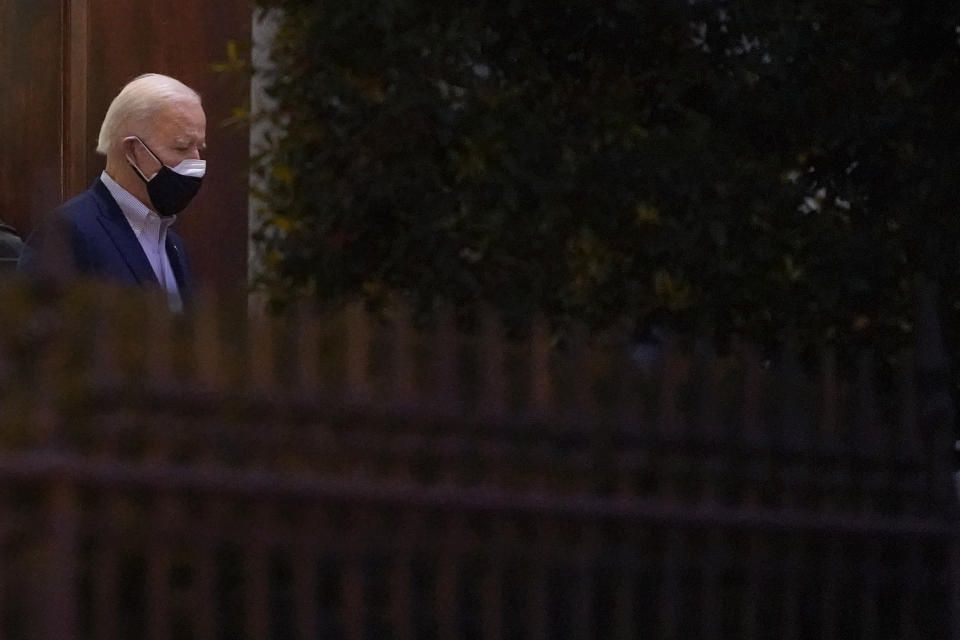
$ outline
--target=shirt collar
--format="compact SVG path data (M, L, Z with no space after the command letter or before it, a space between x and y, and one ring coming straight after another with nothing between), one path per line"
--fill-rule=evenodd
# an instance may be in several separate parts
M110 177L104 170L100 178L120 208L134 232L138 237L145 233L152 232L158 235L162 234L176 221L176 216L162 217L148 207L132 194Z

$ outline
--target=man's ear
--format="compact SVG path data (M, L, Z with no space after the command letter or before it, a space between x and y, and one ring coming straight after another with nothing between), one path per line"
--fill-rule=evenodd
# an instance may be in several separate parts
M121 151L128 162L132 160L143 176L147 180L151 179L163 166L162 161L153 154L142 140L136 136L128 136L121 141Z
M124 157L127 158L137 159L136 150L137 143L136 138L132 136L128 136L120 142L120 150Z

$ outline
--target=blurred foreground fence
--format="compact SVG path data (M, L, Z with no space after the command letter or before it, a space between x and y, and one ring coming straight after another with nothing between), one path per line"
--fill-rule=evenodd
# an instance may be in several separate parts
M156 299L95 287L58 292L5 281L0 301L0 638L344 638L958 638L958 539L951 481L949 412L936 388L941 361L926 348L902 354L899 372L881 376L868 355L847 371L828 352L809 374L788 354L767 362L746 345L736 346L724 357L669 347L653 371L630 362L628 348L552 351L542 330L521 344L505 343L492 323L465 337L441 318L430 332L415 331L406 320L372 321L356 309L322 318L248 319L243 304L205 298L189 317L171 318Z

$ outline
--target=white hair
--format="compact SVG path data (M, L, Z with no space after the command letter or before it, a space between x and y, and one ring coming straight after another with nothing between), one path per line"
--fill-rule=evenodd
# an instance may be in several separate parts
M172 101L185 98L200 100L199 94L178 80L161 74L148 73L139 76L128 83L112 101L106 113L100 129L96 151L103 155L108 155L115 145L130 135L145 135L149 133L150 123L161 107Z

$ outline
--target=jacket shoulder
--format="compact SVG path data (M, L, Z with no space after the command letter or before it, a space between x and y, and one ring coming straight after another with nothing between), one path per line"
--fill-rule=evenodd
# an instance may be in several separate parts
M97 237L98 218L103 206L101 198L95 191L96 185L60 205L42 218L27 239L19 260L18 269L23 272L49 272L68 273L78 270L86 270L90 267L91 253L88 247L91 238Z
M83 224L93 219L100 212L101 206L98 196L91 188L68 200L56 208L52 213L54 218L74 224L74 225Z

